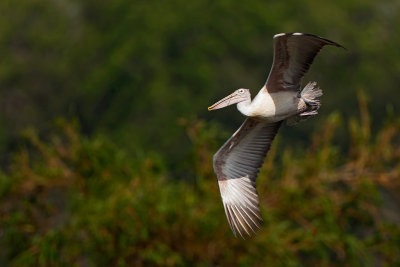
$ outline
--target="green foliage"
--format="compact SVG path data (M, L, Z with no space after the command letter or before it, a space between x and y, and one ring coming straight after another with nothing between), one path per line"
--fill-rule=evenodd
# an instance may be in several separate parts
M8 149L12 140L27 126L34 126L41 133L48 129L54 119L60 116L78 118L84 134L103 133L112 137L119 145L129 147L131 151L161 150L168 157L170 166L182 160L190 143L181 143L185 136L177 122L180 118L210 118L206 107L232 90L241 87L251 88L254 95L266 79L272 60L272 35L281 32L309 32L337 41L349 49L351 54L332 47L324 49L313 65L308 80L317 80L325 92L323 116L339 108L348 115L356 112L356 90L363 89L375 100L372 109L375 119L384 116L387 105L399 106L399 99L388 97L396 94L398 86L399 52L400 38L398 34L400 23L397 1L354 0L329 2L260 0L240 1L227 0L221 1L136 1L116 0L111 3L88 0L76 1L20 0L16 6L12 0L0 1L1 19L0 50L4 51L0 63L1 96L0 101L0 152ZM290 135L290 140L300 141L307 131L301 127L295 127ZM222 120L222 115L213 113L213 118L231 127L239 124L239 116L233 121ZM183 150L172 149L179 144ZM322 116L311 123L324 120Z
M83 266L200 265L238 265L307 266L354 265L373 266L377 264L390 265L400 264L400 229L396 223L399 214L390 214L381 191L391 189L399 185L400 159L400 121L393 121L380 130L376 138L371 137L364 99L360 94L361 118L348 120L353 150L343 160L332 142L337 126L344 122L337 113L332 114L316 134L309 149L301 155L295 155L290 148L275 143L262 169L258 182L264 224L258 235L247 240L235 239L231 233L225 218L211 163L212 154L215 150L218 127L199 121L191 122L181 121L192 144L191 154L185 163L187 168L192 168L194 183L172 179L161 157L151 153L133 159L122 149L117 147L105 136L83 137L75 123L59 122L58 131L47 141L41 140L33 129L24 132L25 143L15 155L9 171L0 175L0 263L16 266Z

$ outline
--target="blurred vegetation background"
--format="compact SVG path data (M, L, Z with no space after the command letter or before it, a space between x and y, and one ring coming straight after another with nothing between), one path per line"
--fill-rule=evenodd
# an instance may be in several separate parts
M176 265L336 266L394 266L400 264L400 100L398 96L400 71L400 2L395 0L307 1L222 0L218 1L164 1L22 0L18 1L2 0L0 4L0 153L0 266L111 266ZM254 96L264 83L272 63L273 35L282 32L307 32L333 40L349 49L351 53L332 47L323 48L304 81L316 80L324 91L323 105L318 116L293 127L283 127L267 158L257 182L264 222L258 235L245 241L233 238L226 221L212 167L212 155L244 120L235 108L209 113L206 107L239 87L250 88Z

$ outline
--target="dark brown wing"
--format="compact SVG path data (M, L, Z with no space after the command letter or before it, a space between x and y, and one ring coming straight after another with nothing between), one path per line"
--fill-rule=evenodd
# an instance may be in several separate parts
M264 88L270 93L286 90L292 90L299 91L301 87L301 79L308 71L315 57L324 45L331 45L344 48L340 45L332 41L314 35L301 33L282 33L274 36L274 58L272 67L268 78Z
M261 122L248 117L242 125L222 147L218 150L213 159L214 166L214 170L216 174L225 211L229 224L235 236L237 231L244 239L244 232L251 236L251 231L255 232L260 225L258 220L262 220L260 212L257 191L255 182L260 168L276 134L281 124L281 121L273 123Z

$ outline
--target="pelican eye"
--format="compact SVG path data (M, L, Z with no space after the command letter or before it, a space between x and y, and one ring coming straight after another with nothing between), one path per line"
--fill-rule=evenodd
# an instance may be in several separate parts
M238 92L240 94L244 94L245 90L243 89L239 89Z

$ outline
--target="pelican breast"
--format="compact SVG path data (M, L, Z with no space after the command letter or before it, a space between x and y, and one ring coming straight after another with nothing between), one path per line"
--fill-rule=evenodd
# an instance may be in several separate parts
M242 105L238 104L238 108L240 112L249 117L257 118L263 120L263 121L274 122L282 120L299 113L303 111L306 107L306 103L298 96L298 92L290 91L282 91L270 93L262 89L256 96L253 100L250 105Z

